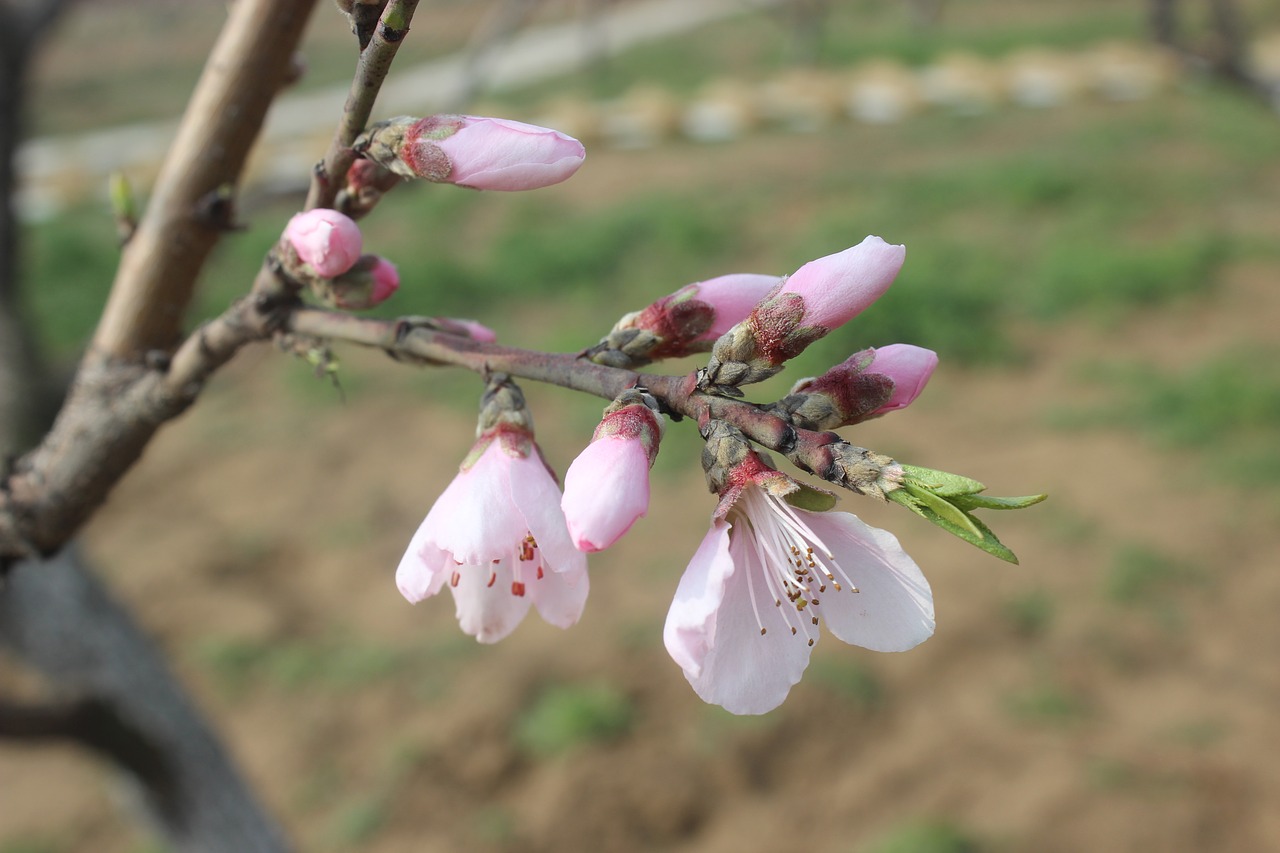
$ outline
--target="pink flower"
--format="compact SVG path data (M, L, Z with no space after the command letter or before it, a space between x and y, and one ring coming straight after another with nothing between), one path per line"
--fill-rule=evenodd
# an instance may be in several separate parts
M638 518L646 514L650 498L649 470L657 453L662 427L660 417L643 402L627 403L608 413L597 427L592 441L572 463L565 476L565 490L561 502L571 539L578 549L585 552L596 552L610 547L629 530Z
M466 336L480 343L491 343L496 341L497 335L493 330L475 320L458 318L437 318L437 322L443 331Z
M802 297L804 308L801 323L806 326L817 326L827 330L837 328L867 308L887 290L900 270L905 260L905 246L888 244L878 236L868 236L859 244L844 251L809 262L787 278L775 298L791 293Z
M938 364L938 356L934 351L908 344L892 344L874 349L873 360L861 372L887 376L893 383L893 391L888 401L879 407L873 414L877 415L904 408L914 401L923 390Z
M806 511L790 505L786 497L801 489L792 479L759 463L725 494L712 526L681 579L664 628L665 646L701 698L737 714L761 714L779 706L805 669L823 617L837 639L877 651L905 651L926 640L935 630L932 595L926 579L892 534L865 524L851 513Z
M356 223L345 215L333 210L316 208L296 215L290 219L283 234L302 261L308 265L320 276L330 278L348 271L362 255L362 235Z
M362 256L350 269L330 279L313 283L313 289L324 303L346 310L362 310L374 307L390 298L399 289L399 278L397 269L392 263L378 256L370 254Z
M414 536L398 567L396 579L400 591L412 604L435 594L447 584L453 595L460 627L482 643L493 643L510 634L533 605L548 623L563 628L578 622L589 590L585 555L574 548L567 531L556 484L529 433L504 423L482 434L460 472L432 508Z
M424 118L408 129L400 157L416 175L482 190L516 191L542 188L565 180L577 171L585 159L585 149L578 140L554 130L511 120L461 115L438 115Z

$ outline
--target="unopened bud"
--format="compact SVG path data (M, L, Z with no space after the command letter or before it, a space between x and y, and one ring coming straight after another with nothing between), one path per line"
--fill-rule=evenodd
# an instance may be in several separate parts
M403 181L402 177L369 159L360 158L354 161L347 171L345 186L338 192L335 202L335 208L352 217L359 218L369 213L376 205L384 194Z
M659 359L682 357L710 350L712 345L723 333L749 315L753 307L780 283L780 277L754 274L730 274L687 285L674 293L660 299L644 309L624 316L600 343L584 353L593 361L610 366L634 369Z
M909 405L921 392L937 364L936 352L902 343L880 348L861 351L819 377L800 380L788 396L769 407L770 411L800 428L818 431L831 430L861 422Z
M317 279L310 282L312 290L320 301L330 306L346 310L362 310L371 308L387 300L398 290L400 281L397 269L391 262L372 254L363 256L349 270L331 279Z
M906 253L903 246L886 244L880 237L870 236L857 246L803 265L755 308L749 316L715 342L708 366L700 373L700 387L734 395L740 385L762 381L780 372L784 363L870 305L889 287L902 265Z
M362 238L359 228L353 220L335 210L317 208L300 213L291 218L283 233L283 242L292 249L297 258L308 266L317 275L323 278L332 278L349 270L361 256Z
M517 191L546 187L567 179L580 167L585 157L585 150L579 141L555 130L506 119L443 114L424 118L400 117L375 125L355 143L357 151L403 177L415 177L478 189Z

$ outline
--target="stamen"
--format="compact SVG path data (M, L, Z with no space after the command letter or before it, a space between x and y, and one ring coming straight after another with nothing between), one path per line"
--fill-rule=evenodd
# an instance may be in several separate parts
M458 587L460 580L460 572L454 571L451 576L450 583L452 587Z
M511 589L513 595L520 597L525 596L526 588L524 583L517 581L513 581Z
M492 588L496 581L496 572L491 572L489 579L486 585L487 588Z
M544 578L544 574L543 565L538 565L536 572L536 579L540 580Z

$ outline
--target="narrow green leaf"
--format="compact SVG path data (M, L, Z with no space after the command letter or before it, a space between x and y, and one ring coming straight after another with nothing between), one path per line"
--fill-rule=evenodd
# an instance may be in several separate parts
M961 526L941 517L928 506L902 488L887 495L888 499L901 505L961 539L1002 560L1015 564L1019 562L1015 554L982 522L966 513L965 518L968 524Z
M947 520L955 526L966 529L974 536L980 538L980 533L966 514L939 496L927 489L918 486L908 480L904 487L923 505L939 517Z
M1046 499L1046 494L1016 497L1000 497L973 495L956 496L950 500L955 506L964 511L968 511L977 508L1004 510L1022 509L1039 503Z

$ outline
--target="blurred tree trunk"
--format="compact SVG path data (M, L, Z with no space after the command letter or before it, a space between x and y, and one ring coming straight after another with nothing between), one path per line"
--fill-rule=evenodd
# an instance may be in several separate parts
M1156 43L1205 66L1215 76L1269 97L1271 93L1267 87L1250 74L1245 59L1246 48L1243 21L1234 0L1207 0L1210 22L1212 31L1206 43L1199 49L1189 45L1179 27L1177 0L1148 0L1148 24L1151 36Z
M135 799L149 824L176 850L191 853L276 853L290 849L278 827L257 802L212 731L167 668L161 655L127 612L90 573L74 545L51 559L21 561L0 578L0 648L44 677L51 687L49 698L36 704L15 704L0 697L0 737L11 743L75 742L107 760L136 793ZM22 304L19 226L16 207L17 164L28 70L40 42L68 0L0 0L0 451L6 459L31 445L49 424L49 375Z

